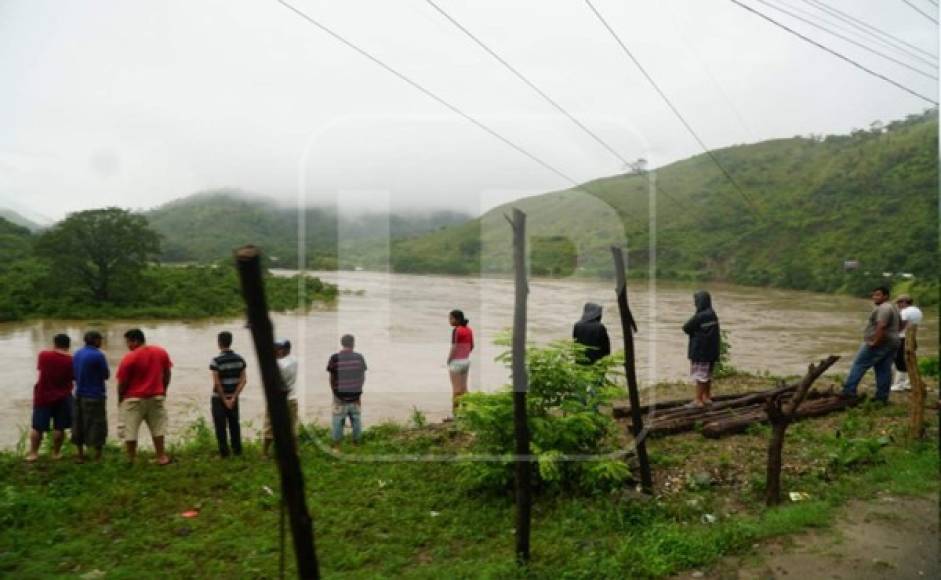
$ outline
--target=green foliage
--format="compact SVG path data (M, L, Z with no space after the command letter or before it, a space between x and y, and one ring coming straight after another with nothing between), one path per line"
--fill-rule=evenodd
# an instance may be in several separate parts
M922 304L937 304L938 190L938 122L936 109L888 124L884 132L859 131L847 136L781 139L712 151L748 193L757 209L752 208L704 154L656 169L656 275L662 278L729 281L742 284L866 295L874 281L886 282L882 274L914 273ZM512 205L526 212L532 241L531 266L534 273L566 276L574 261L571 251L542 251L536 240L552 240L575 250L576 274L611 276L610 245L629 245L631 276L647 276L650 268L650 184L646 175L628 174L595 180L575 189L515 200ZM508 272L512 269L510 230L503 217L508 206L501 206L470 222L392 245L392 266L397 271L457 273ZM860 260L859 271L843 271L844 260ZM464 248L480 248L470 257Z
M538 487L590 491L610 489L624 483L631 475L622 458L606 456L617 451L614 422L610 415L599 410L623 390L608 381L608 375L615 371L617 360L613 357L607 357L589 366L575 362L584 356L585 348L570 341L558 341L544 347L529 347L526 352L529 383L527 403L532 453L537 457L535 481ZM470 489L506 490L512 481L512 455L514 447L513 392L508 388L495 393L469 393L463 397L457 414L459 427L473 436L472 452L492 459L488 461L469 461L461 464L461 479ZM497 359L511 366L511 354L508 350Z
M930 377L939 378L939 358L936 356L919 357L918 364L920 374L924 377Z
M137 282L141 272L160 252L160 239L158 234L150 229L144 217L124 209L111 207L74 213L39 236L35 246L36 254L48 262L51 269L45 284L60 295L66 295L81 301L118 304L132 299L140 287Z
M731 351L732 347L727 330L721 330L720 343L720 353L719 360L715 366L714 373L714 378L726 378L738 374L738 370L731 364Z

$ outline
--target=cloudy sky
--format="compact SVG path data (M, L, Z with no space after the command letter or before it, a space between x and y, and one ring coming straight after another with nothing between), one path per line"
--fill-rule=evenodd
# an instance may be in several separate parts
M106 205L145 208L207 188L233 187L290 200L380 199L395 207L448 207L476 212L501 202L622 171L623 162L586 135L460 32L424 0L291 0L293 5L502 135L558 172L550 171L337 41L274 0L0 0L0 207L11 207L37 218L57 219L69 211ZM810 133L839 133L924 110L928 103L867 74L772 25L727 0L593 0L600 11L711 148ZM601 137L625 159L647 158L654 167L698 153L697 145L582 0L435 0L439 5ZM815 7L821 0L741 0L936 101L938 66L930 55L883 46ZM899 0L822 0L937 56L938 26ZM927 73L922 75L782 13L791 11ZM937 11L930 0L910 0L936 19Z

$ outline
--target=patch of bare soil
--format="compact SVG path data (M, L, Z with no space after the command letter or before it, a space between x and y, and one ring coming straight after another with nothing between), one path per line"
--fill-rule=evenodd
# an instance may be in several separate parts
M838 579L855 580L941 578L941 565L939 561L939 506L937 497L904 498L888 495L882 495L867 501L859 500L849 504L832 528L792 536L761 544L751 555L727 558L709 571L687 571L677 578L704 578L716 580L773 579Z

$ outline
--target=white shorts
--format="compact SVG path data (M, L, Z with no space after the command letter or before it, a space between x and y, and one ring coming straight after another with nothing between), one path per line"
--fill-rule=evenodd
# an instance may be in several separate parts
M470 363L470 359L453 359L448 365L450 373L461 374L467 374L469 371Z

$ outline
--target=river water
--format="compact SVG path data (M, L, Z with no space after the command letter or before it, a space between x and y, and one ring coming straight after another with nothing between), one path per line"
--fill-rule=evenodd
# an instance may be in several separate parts
M406 275L369 272L324 272L314 273L344 290L335 306L318 308L310 312L273 315L277 336L291 339L300 362L299 397L304 420L329 421L330 395L325 365L343 333L353 333L369 367L364 399L364 421L368 425L386 420L407 421L415 408L432 421L441 420L450 410L450 389L445 362L449 346L448 311L463 308L475 332L478 347L472 357L471 390L493 390L508 382L508 371L493 359L502 351L492 340L512 324L513 284L509 279ZM60 332L71 334L76 349L86 328L96 328L106 336L105 352L114 372L126 350L122 336L126 328L142 327L149 342L166 347L174 363L173 379L168 396L172 433L177 434L200 415L209 420L210 360L216 353L215 335L224 329L235 333L234 348L249 360L248 384L242 398L242 421L250 435L262 424L263 394L249 334L240 318L192 321L111 321L104 323L52 320L0 324L0 352L5 368L0 380L0 448L15 445L29 425L36 356ZM871 305L863 299L783 290L709 284L716 310L730 339L732 363L742 369L792 375L803 373L808 363L831 353L844 356L835 370L845 372L858 345ZM638 375L642 388L664 380L683 380L687 373L686 338L679 327L692 313L692 285L661 282L631 281L631 303L637 322ZM608 281L537 279L530 284L528 337L538 343L568 337L585 301L602 303L613 345L620 349L621 339L613 287ZM937 352L937 317L931 312L920 333L922 352ZM114 381L109 381L111 436L115 434L116 397Z

